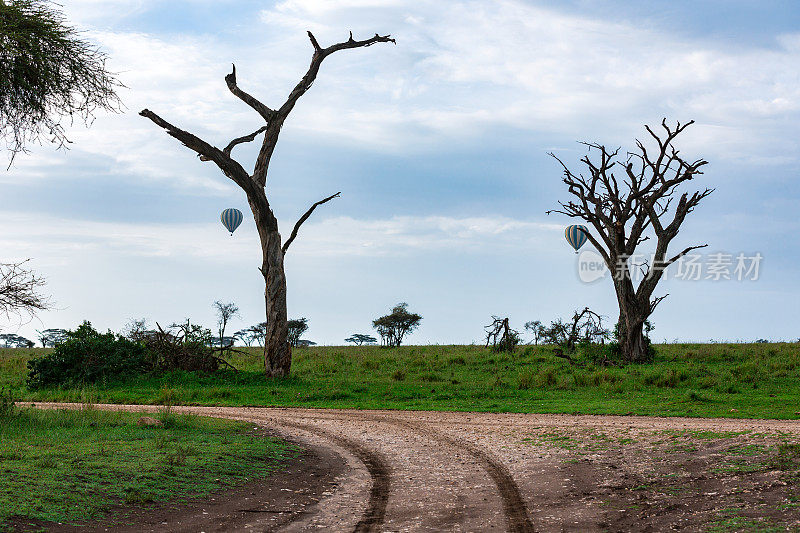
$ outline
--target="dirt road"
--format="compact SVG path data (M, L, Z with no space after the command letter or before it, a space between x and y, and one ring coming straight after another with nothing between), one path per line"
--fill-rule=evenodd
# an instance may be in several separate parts
M520 414L203 407L174 407L176 411L248 421L314 447L333 451L347 462L331 489L323 492L318 502L292 514L290 522L276 516L255 515L232 528L237 530L326 531L605 531L682 529L700 531L709 520L716 519L715 509L725 498L727 484L742 488L744 481L728 479L734 474L707 475L716 460L723 456L723 451L766 439L800 439L800 423L789 421L774 421ZM776 510L789 497L785 483L767 469L746 479L762 489L757 498L774 498ZM800 509L789 507L763 516L800 527ZM102 405L106 409L155 410L157 406ZM676 477L676 491L668 490L655 482L664 478L663 485ZM217 530L211 517L203 531ZM747 502L732 487L730 497ZM699 446L680 448L686 438ZM43 407L62 407L61 403L39 405Z

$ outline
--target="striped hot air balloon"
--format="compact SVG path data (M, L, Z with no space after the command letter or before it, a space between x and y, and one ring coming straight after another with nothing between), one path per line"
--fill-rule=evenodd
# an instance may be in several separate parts
M565 233L566 239L574 249L576 254L583 244L587 241L588 237L587 236L589 232L587 227L583 225L571 225L566 228Z
M231 234L236 230L243 220L243 216L242 212L237 209L233 208L229 208L224 210L221 214L220 218L222 223Z

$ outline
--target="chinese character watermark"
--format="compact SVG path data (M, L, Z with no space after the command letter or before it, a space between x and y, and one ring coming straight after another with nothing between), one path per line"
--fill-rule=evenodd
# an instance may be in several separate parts
M695 253L683 255L672 264L666 265L655 260L654 255L638 254L618 256L614 262L613 274L609 269L605 259L594 250L584 250L578 257L578 274L581 281L591 283L612 274L615 280L629 279L639 281L660 271L662 279L675 279L687 281L698 281L702 280L715 281L731 280L736 281L756 281L760 278L763 256L758 252L748 254L743 252L736 254L721 252L706 254Z

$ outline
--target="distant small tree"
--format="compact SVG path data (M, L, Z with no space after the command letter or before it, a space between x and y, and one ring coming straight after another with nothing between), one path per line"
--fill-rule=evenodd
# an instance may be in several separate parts
M545 328L539 320L526 322L524 325L525 330L529 330L534 337L534 344L538 345L540 340L544 337Z
M228 322L234 317L239 316L239 308L233 303L223 303L219 301L215 301L213 305L217 316L219 346L223 347L226 346L224 341L225 335L224 335Z
M233 336L235 339L243 343L247 346L250 347L255 339L253 335L252 328L245 328L234 333Z
M236 338L232 336L223 336L221 339L216 337L211 340L211 345L215 347L224 348L229 348L235 345Z
M352 334L349 338L345 339L345 343L346 342L352 343L358 346L366 344L373 344L377 343L377 339L372 336L364 334Z
M129 340L136 342L142 342L147 338L155 334L155 330L149 328L146 318L140 319L131 319L125 326L122 331L122 335Z
M571 322L564 322L560 318L552 322L550 326L544 330L543 339L549 344L554 344L559 346L567 352L574 352L577 345L581 343L593 343L604 342L610 334L609 330L603 327L601 316L587 308L574 312Z
M0 334L0 343L6 348L30 348L34 346L33 342L26 338L16 334Z
M55 345L67 340L69 332L66 329L48 329L41 331L37 331L39 341L42 345L43 348L51 347L55 347Z
M256 342L258 346L263 346L264 343L269 330L266 322L262 322L248 328L250 332L251 338L251 342Z
M0 263L0 315L4 315L8 318L12 315L20 316L25 315L33 317L37 311L49 308L49 303L45 297L39 293L39 288L45 285L45 281L25 266L27 261L11 263Z
M408 312L408 303L402 302L395 306L389 314L378 318L373 321L373 326L378 332L381 337L384 344L391 347L400 346L404 337L415 330L419 325L422 319L421 315Z
M492 316L492 323L484 327L486 334L486 344L487 348L491 344L493 351L500 352L513 352L516 347L519 343L521 339L518 331L510 328L508 318L500 318L496 316Z
M292 347L298 347L302 336L308 329L308 319L304 317L299 319L292 319L287 321L288 331L288 338L289 342Z

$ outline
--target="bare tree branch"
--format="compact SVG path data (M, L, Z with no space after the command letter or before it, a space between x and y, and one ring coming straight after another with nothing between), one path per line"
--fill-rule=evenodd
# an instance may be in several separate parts
M691 246L686 248L680 252L664 263L663 267L665 268L678 260L682 257L689 253L690 251L703 248L708 247L708 244L701 245Z
M283 253L285 254L289 247L296 237L299 231L300 226L308 219L316 208L317 207L331 200L340 196L341 192L338 192L317 202L312 205L296 223L290 236L284 244L282 248Z
M321 47L313 35L309 30L308 34L314 48L311 63L306 73L297 85L292 90L283 104L268 118L268 128L258 157L253 172L253 178L260 186L265 186L268 168L283 124L298 100L303 95L310 89L317 76L320 67L324 59L335 52L342 50L370 46L377 43L386 42L397 43L389 35L381 36L377 34L372 38L358 41L353 39L351 31L349 40L325 48Z
M266 130L268 126L263 126L251 134L234 139L223 149L223 153L230 156L232 149L239 144L247 142L252 142L258 135Z
M50 306L50 302L38 292L39 288L45 285L45 281L25 266L28 260L12 263L0 263L0 313L8 318L13 314L18 316L25 315L33 316L37 310L47 310Z
M255 185L242 166L227 154L196 136L171 124L150 110L144 109L139 114L149 119L162 128L171 136L177 139L185 146L196 152L203 159L213 161L227 177L232 180L249 194L255 190Z
M228 87L231 92L261 115L264 120L268 122L273 118L275 111L265 105L257 99L238 87L236 79L236 69L235 64L232 67L232 72L224 77Z
M665 295L659 297L653 298L649 305L649 310L651 314L654 312L659 303L669 296L669 294L665 294Z
M232 149L239 144L247 142L252 142L258 135L266 130L268 126L263 126L251 134L240 137L234 139L222 150L224 154L230 156ZM198 154L199 159L202 161L210 161L210 158L203 155Z

